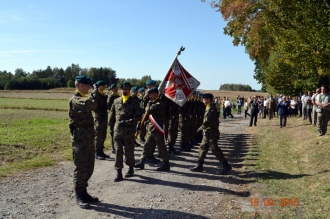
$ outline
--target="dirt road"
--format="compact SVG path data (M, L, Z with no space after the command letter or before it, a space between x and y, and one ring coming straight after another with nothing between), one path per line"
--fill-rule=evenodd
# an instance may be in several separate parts
M233 168L228 176L220 176L221 167L215 156L208 152L203 173L193 173L188 169L196 164L198 153L197 145L191 152L183 152L179 155L171 158L171 171L164 173L155 171L156 166L146 165L145 170L136 170L134 177L126 179L122 182L114 183L113 180L116 174L113 161L102 161L96 160L94 173L89 183L89 193L98 197L102 201L92 205L91 209L87 210L80 209L75 203L72 179L74 166L72 162L64 162L55 167L41 169L5 178L0 181L0 218L149 218L233 218L234 212L253 212L254 209L249 208L249 189L247 185L254 180L248 172L244 171L243 163L249 147L254 140L253 136L245 134L248 122L239 115L232 119L221 120L220 127L221 136L219 143ZM138 161L142 148L137 146L135 155ZM122 173L128 171L126 166Z

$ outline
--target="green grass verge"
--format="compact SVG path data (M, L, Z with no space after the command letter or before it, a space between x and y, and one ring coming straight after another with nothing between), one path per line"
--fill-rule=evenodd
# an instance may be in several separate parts
M7 176L19 172L19 171L33 169L39 167L53 165L60 161L72 159L71 138L68 126L69 120L67 112L36 110L8 109L0 109L0 177ZM108 139L105 144L106 148L108 148L110 144Z
M0 108L5 109L34 109L47 110L64 111L68 111L68 100L53 100L33 99L29 99L9 98L0 98Z
M264 207L248 216L251 218L329 218L330 212L330 152L329 148L330 142L330 135L319 137L315 126L309 125L307 121L300 118L288 118L288 124L286 128L279 128L279 118L271 120L266 119L258 120L258 126L249 129L250 133L258 136L256 143L250 151L248 158L256 158L256 160L247 159L245 163L248 170L255 171L255 175L257 182L249 185L251 189L251 198L258 198L263 201L263 198L271 198L275 200L275 207ZM286 206L283 201L284 206L280 207L280 201L286 199L299 199L299 206Z

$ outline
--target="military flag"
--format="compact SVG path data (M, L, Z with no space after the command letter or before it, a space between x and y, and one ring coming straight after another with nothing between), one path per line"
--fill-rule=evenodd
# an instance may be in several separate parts
M167 97L182 107L187 101L192 94L197 88L200 84L200 82L193 77L188 71L183 68L176 56L170 68L165 77L159 86L159 91L165 94L166 98ZM179 51L178 54L179 56Z

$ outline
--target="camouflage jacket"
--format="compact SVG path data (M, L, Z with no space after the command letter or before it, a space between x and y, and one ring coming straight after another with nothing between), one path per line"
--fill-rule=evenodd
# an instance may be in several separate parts
M218 115L217 110L215 106L216 105L212 103L209 107L205 109L204 117L202 125L202 129L218 129L219 123Z
M165 120L165 109L162 100L158 99L154 101L150 100L147 105L145 110L148 115L152 115L152 116L156 122L157 122L159 126L163 128L163 124ZM149 130L153 131L155 129L151 123L149 123L149 126L152 128Z
M115 99L112 106L110 110L109 121L109 125L110 127L114 127L115 132L121 129L121 128L125 128L129 127L130 128L135 129L137 122L141 119L142 113L138 103L137 100L131 97L124 103L122 97L118 97L120 98ZM122 122L125 121L125 126L121 126L120 122Z
M89 127L93 127L93 119L92 110L96 110L95 109L98 103L99 94L98 90L94 90L91 96L89 97L82 97L79 92L76 91L73 97L70 99L69 104L69 110L70 124L72 124L76 127L78 128Z
M116 98L121 97L116 93L110 93L112 94L108 95L107 104L107 110L110 110L113 103Z
M145 110L145 109L147 105L150 100L150 98L148 94L146 93L141 100L140 105L141 108L144 114Z
M130 96L132 97L132 98L137 100L138 103L140 103L140 100L138 96L134 94Z
M108 96L105 94L100 94L99 97L98 101L97 106L94 111L95 113L95 118L99 118L101 119L106 117L107 113L107 100Z

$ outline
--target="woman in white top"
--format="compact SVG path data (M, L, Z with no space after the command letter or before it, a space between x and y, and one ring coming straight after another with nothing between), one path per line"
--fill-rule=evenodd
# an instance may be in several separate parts
M296 96L292 99L291 99L290 103L291 113L292 117L296 117L298 111L297 110L297 98Z

